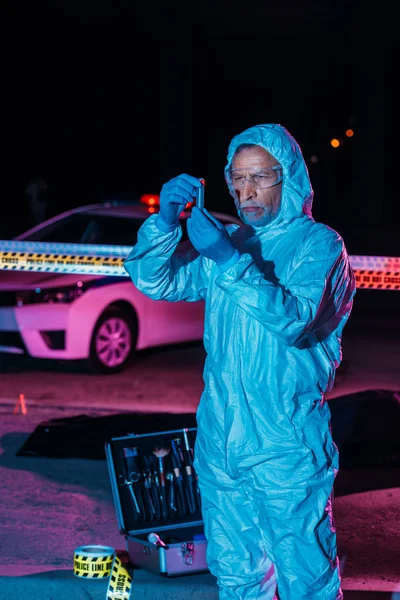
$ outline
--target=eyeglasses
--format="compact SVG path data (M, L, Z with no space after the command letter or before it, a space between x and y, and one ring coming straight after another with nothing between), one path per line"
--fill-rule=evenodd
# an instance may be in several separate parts
M261 189L267 189L276 185L281 182L283 177L281 165L265 168L251 172L246 169L232 169L227 172L226 178L228 185L237 191L243 189L246 181L248 181L254 188Z

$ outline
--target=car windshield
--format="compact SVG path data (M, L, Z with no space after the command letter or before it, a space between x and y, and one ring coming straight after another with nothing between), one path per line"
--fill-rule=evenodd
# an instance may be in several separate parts
M58 221L44 226L35 232L24 238L26 240L47 242L70 243L95 244L126 245L131 247L136 243L138 230L143 223L142 219L114 217L110 216L87 214L82 213L80 214L73 214Z
M136 244L138 230L145 220L140 218L98 215L91 213L74 213L55 222L44 225L34 232L27 236L21 236L20 240L65 243L98 244L132 246ZM186 218L181 218L182 233L181 242L186 242L188 238L186 226ZM224 225L235 221L232 218L219 216Z

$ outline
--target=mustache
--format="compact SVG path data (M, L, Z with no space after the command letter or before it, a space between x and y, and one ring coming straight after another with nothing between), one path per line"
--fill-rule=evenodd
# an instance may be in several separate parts
M257 203L251 202L247 202L240 205L240 210L243 210L247 208L264 208Z

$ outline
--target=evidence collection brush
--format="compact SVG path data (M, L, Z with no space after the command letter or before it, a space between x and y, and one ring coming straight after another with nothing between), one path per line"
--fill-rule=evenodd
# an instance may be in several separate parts
M183 432L185 451L186 463L190 465L190 478L192 486L192 491L193 489L197 500L198 507L201 508L201 502L200 491L198 487L197 474L194 470L193 466L194 456L194 451L192 447L190 447L188 436L188 429L184 427ZM194 503L194 497L193 500Z
M153 454L157 457L158 461L158 469L160 486L159 487L159 492L161 505L162 515L164 519L168 519L168 514L166 492L166 482L164 465L164 461L165 457L170 453L170 448L161 447L157 447L153 449Z
M177 442L174 438L171 441L171 451L172 449L171 458L175 478L175 482L178 490L177 497L179 512L182 515L186 514L186 503L183 488L182 467L183 469L183 455L181 455L179 441L180 443L179 437Z
M184 466L184 471L186 479L184 488L186 493L187 503L188 503L189 511L192 515L196 511L196 507L194 498L193 487L193 478L192 467L190 463L190 456L183 447L181 438L174 438L173 441L178 451L180 458L181 462Z

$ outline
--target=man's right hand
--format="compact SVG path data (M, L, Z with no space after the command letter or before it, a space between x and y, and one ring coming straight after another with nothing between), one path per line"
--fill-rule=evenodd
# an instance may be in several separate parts
M173 231L177 226L180 214L189 201L191 203L196 195L196 189L202 186L201 182L196 178L187 174L181 174L164 184L161 191L160 200L160 210L156 222L158 228L165 233Z

